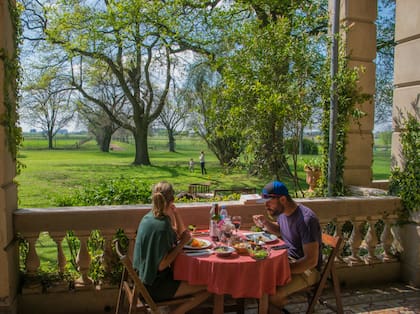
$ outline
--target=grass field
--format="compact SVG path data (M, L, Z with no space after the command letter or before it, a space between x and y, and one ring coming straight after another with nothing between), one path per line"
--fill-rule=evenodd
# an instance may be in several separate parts
M188 185L192 183L211 183L211 189L229 188L240 186L256 187L259 191L270 178L260 178L249 176L245 170L235 169L228 174L224 173L216 158L207 148L204 142L198 138L181 138L177 139L176 153L168 152L166 137L152 137L149 141L149 150L152 166L133 166L134 154L134 145L121 142L112 142L114 150L108 153L101 153L93 140L80 144L84 136L66 136L58 137L54 142L55 150L47 150L47 139L26 136L18 158L26 166L17 178L18 185L19 207L23 208L36 207L50 207L55 206L55 198L64 195L70 195L72 191L84 185L97 183L100 179L112 179L122 177L134 178L152 184L162 180L167 180L174 184L175 190L179 192L188 190ZM375 158L373 166L374 179L388 179L390 160L389 151L378 150L375 154ZM305 176L303 169L304 160L308 160L314 156L299 156L299 177L302 187L306 189ZM208 174L203 176L199 170L198 155L201 150L206 151L206 166ZM191 173L188 169L188 162L191 157L196 163L195 171ZM291 179L282 179L292 188Z

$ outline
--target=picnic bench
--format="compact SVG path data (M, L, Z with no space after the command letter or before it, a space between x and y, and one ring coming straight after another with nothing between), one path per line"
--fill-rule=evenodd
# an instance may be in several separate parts
M196 197L208 198L210 193L210 183L197 183L193 184L189 184L188 191L188 193Z

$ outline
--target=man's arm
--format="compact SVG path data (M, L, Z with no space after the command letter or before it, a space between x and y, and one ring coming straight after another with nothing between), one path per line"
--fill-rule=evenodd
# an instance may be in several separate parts
M303 245L304 256L301 258L290 264L291 272L293 274L297 274L302 273L308 269L311 269L317 266L318 262L319 248L319 243L317 242L312 242Z

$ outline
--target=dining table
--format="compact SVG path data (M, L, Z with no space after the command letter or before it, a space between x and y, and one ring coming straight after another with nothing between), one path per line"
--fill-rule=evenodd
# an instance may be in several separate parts
M269 243L265 243L264 247L270 253L265 259L256 259L247 254L239 254L235 252L227 256L220 256L211 249L218 245L207 236L200 236L196 238L202 239L211 244L206 253L200 254L194 254L194 252L183 252L175 259L173 267L175 279L185 281L192 285L206 285L208 291L214 294L214 301L213 314L220 314L224 313L224 295L229 295L233 298L251 298L258 299L258 314L264 314L268 313L269 301L269 295L274 295L276 292L276 287L287 284L291 278L291 273L288 258L287 249L283 248L278 248L285 242L277 238ZM243 232L242 237L251 233Z

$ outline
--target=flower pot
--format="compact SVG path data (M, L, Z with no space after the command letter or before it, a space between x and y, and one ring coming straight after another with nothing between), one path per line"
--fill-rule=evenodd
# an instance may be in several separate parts
M312 168L308 166L305 166L304 170L306 174L306 182L309 186L308 192L313 192L315 189L317 185L319 179L321 175L321 170L319 169Z

